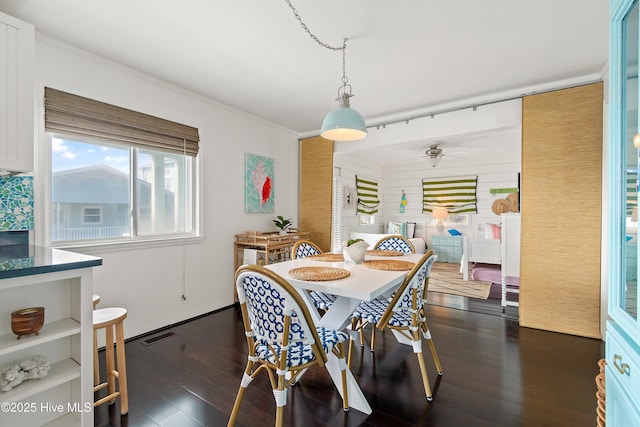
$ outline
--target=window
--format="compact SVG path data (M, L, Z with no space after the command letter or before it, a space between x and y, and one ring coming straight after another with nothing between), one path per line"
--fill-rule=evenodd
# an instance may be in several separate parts
M83 207L83 219L82 224L88 224L92 225L97 224L102 224L102 211L101 207Z
M109 144L73 140L58 136L52 136L51 220L52 230L51 241L55 243L73 241L128 239L193 233L193 194L193 157L135 148L125 148Z
M151 117L46 88L45 113L45 129L51 134L51 231L51 243L69 242L126 241L141 239L194 235L196 197L194 193L195 159L197 152L197 129L195 129L196 145L187 146L186 136L167 142L167 138L158 143L156 132L165 132L167 126L184 126ZM132 131L130 122L124 130L117 126L124 126L130 114L134 114L133 127L145 122L143 127L154 130L149 141L139 128ZM87 109L91 111L93 117L82 116ZM119 114L112 124L104 123Z

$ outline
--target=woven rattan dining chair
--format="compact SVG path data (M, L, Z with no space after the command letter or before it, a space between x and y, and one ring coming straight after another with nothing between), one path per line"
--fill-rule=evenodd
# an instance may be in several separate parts
M299 240L292 246L291 253L291 259L304 258L313 255L321 254L323 252L317 245L312 242L308 240Z
M374 246L374 250L390 250L405 253L415 253L415 248L413 244L408 239L401 235L390 235L392 236L387 236L379 240Z
M248 347L248 360L228 424L230 426L234 425L247 387L261 370L266 371L272 387L276 405L276 426L283 426L284 407L287 402L287 391L290 385L295 383L302 372L315 365L322 367L327 361L327 353L332 353L338 358L341 369L343 405L345 411L349 410L347 379L344 343L349 337L343 332L315 326L310 313L301 297L291 284L275 273L263 267L255 265L246 265L239 268L236 273L236 286L244 323Z
M399 341L411 345L419 363L426 397L428 401L433 401L422 350L422 336L428 342L438 375L442 375L443 371L427 324L426 307L426 296L431 268L437 257L432 250L428 250L407 276L392 298L388 301L377 299L361 302L352 314L352 330L358 330L368 323L375 325L379 330L392 329ZM349 354L349 366L351 361L352 346L350 343Z
M315 244L308 240L300 240L293 245L291 252L291 258L294 259L304 258L313 255L321 254L322 250ZM309 295L315 307L322 313L326 312L331 307L337 296L328 293L317 291L310 291Z
M387 250L404 253L404 254L415 253L415 247L408 239L400 235L390 235L392 236L387 236L379 240L374 246L374 250ZM375 346L376 328L372 325L371 333L370 350L374 352ZM364 330L360 327L359 333L360 345L364 347Z

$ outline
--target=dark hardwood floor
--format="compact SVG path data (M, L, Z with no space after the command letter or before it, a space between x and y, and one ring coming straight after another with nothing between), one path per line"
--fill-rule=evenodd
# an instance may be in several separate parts
M375 352L356 346L352 369L373 409L372 414L367 415L353 409L346 413L342 411L340 398L325 369L311 369L289 393L285 414L285 425L309 427L324 426L595 426L597 362L603 355L602 341L519 327L511 309L504 315L496 304L452 301L430 295L429 317L429 324L445 375L438 377L425 344L425 358L435 398L431 403L425 400L417 360L410 347L399 345L390 332L378 333ZM232 307L126 343L129 392L129 415L120 417L118 404L98 407L95 411L95 426L226 426L246 361L246 342L239 308ZM268 380L265 373L251 384L246 394L236 426L268 426L274 424L275 406ZM164 335L167 331L176 334L145 345L141 342ZM466 306L463 310L444 306L450 304Z

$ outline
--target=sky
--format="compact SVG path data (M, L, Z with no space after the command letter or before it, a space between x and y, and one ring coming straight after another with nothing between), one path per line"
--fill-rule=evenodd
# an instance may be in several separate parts
M82 143L54 137L52 140L52 170L54 172L96 165L106 165L119 170L125 173L129 173L129 153L127 148L116 148L103 145L97 145L86 143Z

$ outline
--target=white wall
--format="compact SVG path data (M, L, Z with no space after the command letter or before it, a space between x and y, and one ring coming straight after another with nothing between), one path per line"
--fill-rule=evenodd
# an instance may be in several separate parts
M334 156L334 168L340 168L340 180L342 189L349 187L355 189L356 187L355 178L357 174L362 178L378 182L379 188L379 196L382 201L384 190L384 179L383 168L379 165L364 162L356 156ZM344 204L340 203L343 208L341 210L341 241L349 240L349 233L353 231L377 233L382 232L380 221L372 225L359 225L359 218L356 214L357 204L357 197L352 207L344 208ZM381 203L381 208L384 204L385 203ZM378 216L382 215L381 211Z
M452 225L445 228L455 228L467 235L478 235L478 225L483 225L487 222L499 223L501 219L490 210L495 198L504 198L507 194L494 196L488 191L492 188L518 188L518 174L521 170L521 100L514 100L482 107L475 111L469 109L443 114L432 119L417 120L400 126L391 126L380 132L373 131L360 143L339 143L335 157L335 166L344 167L342 175L344 181L345 169L349 177L358 174L381 173L381 211L377 221L379 225L375 231L359 226L357 221L343 213L343 239L350 231L369 232L383 232L383 225L388 221L417 222L416 237L424 237L430 247L430 237L435 231L430 214L422 214L422 179L471 175L478 175L477 198L478 213L470 216L470 225ZM411 162L391 165L373 165L365 161L361 151L371 147L387 146L397 148L404 144L418 140L455 139L459 146L464 148L465 142L481 146L480 154L456 157L447 155L436 168L431 168L424 158L420 157ZM399 212L402 190L406 192L407 204L403 213Z
M145 113L197 127L201 136L198 164L200 175L202 240L196 242L111 248L81 248L76 251L103 257L104 265L95 269L94 292L101 295L100 307L121 306L129 309L124 331L128 338L233 304L233 250L234 234L247 230L275 230L271 220L278 214L297 219L298 140L294 133L168 84L38 34L36 49L36 65L37 129L39 140L36 162L36 243L45 244L47 228L44 212L50 209L45 202L50 185L49 141L43 130L43 87L47 86ZM275 214L244 214L244 156L246 152L273 158L275 165Z

